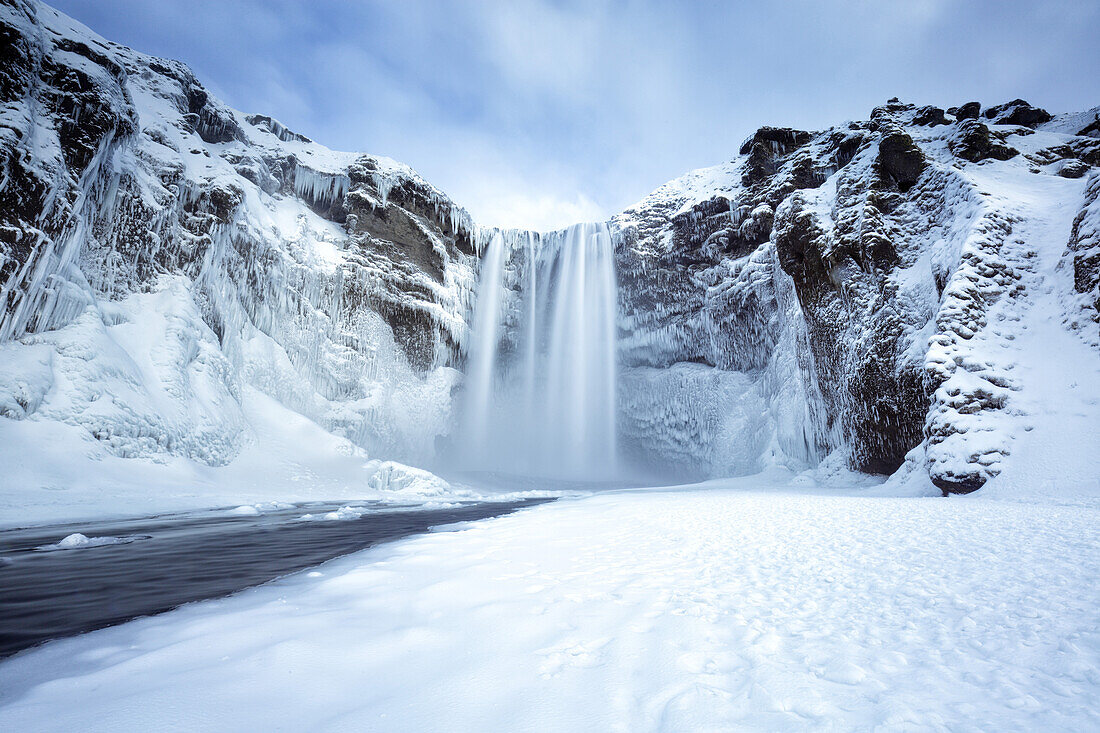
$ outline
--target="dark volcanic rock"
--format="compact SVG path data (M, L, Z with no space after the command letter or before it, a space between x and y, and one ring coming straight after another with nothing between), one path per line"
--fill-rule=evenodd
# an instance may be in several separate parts
M981 104L978 102L969 102L962 105L955 110L954 114L957 120L972 119L976 119L979 117L981 110Z
M777 172L779 159L807 142L811 137L810 133L789 128L762 127L740 147L741 154L749 156L746 166L744 177L747 185L760 182Z
M916 182L925 166L925 157L910 135L899 130L883 136L879 144L879 160L882 174L890 180L902 192L909 190Z
M1028 159L1038 165L1047 165L1061 161L1070 169L1064 176L1074 178L1084 174L1089 166L1100 166L1100 141L1082 137L1070 138L1062 144L1051 146L1028 154Z
M804 210L797 199L791 206L783 210L776 238L776 250L780 265L811 298L816 298L816 291L820 289L832 290L829 280L829 271L838 262L828 256L821 241L824 235L812 211Z
M762 144L769 148L773 153L779 155L784 154L808 142L812 137L811 133L791 128L782 128L765 126L760 128L747 140L742 145L739 152L743 155L749 154L756 144Z
M1100 144L1089 142L1076 145L1070 145L1074 148L1077 158L1086 164L1091 166L1100 167Z
M933 484L942 491L944 497L953 494L967 494L978 490L985 484L987 479L978 472L960 475L950 474L932 474L931 479Z
M996 139L987 126L975 120L966 120L959 123L959 130L950 142L952 153L965 160L976 163L987 159L1008 160L1019 154L1017 150Z
M1069 160L1058 169L1057 174L1062 177L1074 179L1083 177L1090 170L1090 166L1082 161L1076 160Z
M852 467L874 473L891 473L901 465L907 452L920 442L928 398L920 368L901 359L905 320L891 304L892 286L886 288L885 276L899 263L898 252L885 231L873 180L847 177L838 186L838 200L845 207L834 231L822 229L816 211L804 208L795 196L780 209L775 228L774 242L781 268L793 278L809 331L809 342L821 389L836 428L845 432L852 449Z
M1049 121L1053 118L1047 111L1033 106L1020 98L1007 103L989 108L983 113L986 118L992 120L994 124L1007 125L1017 125L1027 127L1032 127Z
M1100 334L1100 174L1094 174L1089 180L1086 188L1084 204L1073 222L1069 244L1069 250L1072 255L1074 274L1074 289L1086 297L1092 308L1091 317L1093 321L1092 327L1094 334Z
M347 197L347 227L355 248L355 255L366 267L392 273L377 286L356 296L360 303L383 316L409 361L416 369L425 370L440 360L440 354L458 354L460 349L452 334L442 329L425 305L436 299L425 278L444 285L447 267L452 258L474 257L474 246L470 232L454 225L458 222L451 216L454 205L449 201L440 200L438 194L423 183L410 179L403 180L383 193L377 166L373 159L364 157L348 170L352 188ZM385 198L387 206L378 205Z
M917 125L928 126L933 126L950 124L944 114L944 110L940 108L932 106L925 106L918 110L916 115L914 116L913 123Z

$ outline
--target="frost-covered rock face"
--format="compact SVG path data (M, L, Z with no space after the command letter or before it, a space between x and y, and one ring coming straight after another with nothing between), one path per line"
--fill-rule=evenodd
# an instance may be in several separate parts
M1100 311L1100 170L1093 168L1090 173L1086 189L1084 203L1074 220L1069 247L1069 254L1072 264L1075 291L1081 295L1083 301L1078 312L1079 320L1075 319L1074 325L1084 331L1084 335L1095 344L1100 345L1100 329L1096 326L1099 320L1096 316ZM1065 166L1058 171L1060 175L1064 174Z
M662 187L613 221L619 232L618 267L622 337L620 350L623 369L620 422L624 448L634 459L653 466L701 476L751 472L774 462L800 468L815 464L828 444L824 416L814 411L821 401L810 396L817 388L800 364L807 354L807 333L791 281L779 268L774 244L770 240L778 197L750 199L742 194L753 180L772 180L776 157L806 141L808 133L764 128L744 149L743 157L733 163L691 173Z
M102 39L45 5L17 0L0 4L3 56L0 72L0 331L5 369L0 384L0 412L9 419L56 419L84 426L116 455L183 455L216 465L230 460L249 437L236 405L239 387L248 383L334 432L390 457L425 461L450 425L450 391L459 365L476 265L469 216L408 168L383 158L330 151L263 115L246 116L222 105L179 63L146 56ZM8 367L18 359L36 365L27 372ZM115 378L128 385L120 391L108 385Z
M975 102L945 111L893 101L872 111L871 118L816 133L761 127L730 163L698 171L667 184L618 217L624 365L623 430L639 454L710 472L749 470L773 461L799 468L837 451L857 470L890 474L903 466L924 473L945 492L972 491L998 473L1013 448L1013 421L1024 419L1013 371L1020 366L1012 342L1023 314L1045 307L1033 293L1067 290L1056 316L1096 345L1100 249L1097 240L1098 143L1089 133L1096 112L1055 117L1020 100L984 110ZM1045 263L1072 269L1075 297L1061 281L1043 282ZM1056 204L1068 199L1077 215L1062 221ZM1058 182L1088 176L1086 185Z

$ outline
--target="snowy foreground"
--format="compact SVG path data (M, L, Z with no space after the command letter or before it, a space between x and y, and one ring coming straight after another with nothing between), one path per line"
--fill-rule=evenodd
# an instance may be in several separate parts
M1086 497L1062 503L871 496L873 490L776 489L759 477L671 489L608 493L573 499L376 548L223 600L208 602L42 647L0 664L0 730L71 730L779 730L826 729L1083 730L1100 728L1100 501Z

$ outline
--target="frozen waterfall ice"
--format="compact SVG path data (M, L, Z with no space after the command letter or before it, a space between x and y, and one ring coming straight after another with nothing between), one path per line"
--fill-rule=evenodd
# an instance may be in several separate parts
M461 433L457 442L465 468L577 479L604 479L614 477L617 466L616 413L617 403L616 330L617 298L612 237L606 224L578 224L563 230L542 234L518 231L492 232L484 253L475 308Z

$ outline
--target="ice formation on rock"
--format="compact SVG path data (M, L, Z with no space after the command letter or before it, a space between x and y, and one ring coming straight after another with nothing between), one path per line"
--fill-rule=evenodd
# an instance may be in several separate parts
M350 180L345 173L322 173L300 165L295 168L294 177L294 186L295 192L299 197L320 207L325 208L342 199L348 192L350 185Z
M110 43L48 7L31 1L0 5L0 24L13 45L3 73L0 148L4 172L0 200L0 408L7 419L62 422L87 429L89 456L107 454L161 460L174 455L217 466L233 460L255 437L239 406L242 388L252 387L372 453L423 463L433 459L435 439L451 430L450 393L459 375L477 265L468 215L410 169L385 158L330 151L264 116L243 116L210 97L183 64L153 58Z

